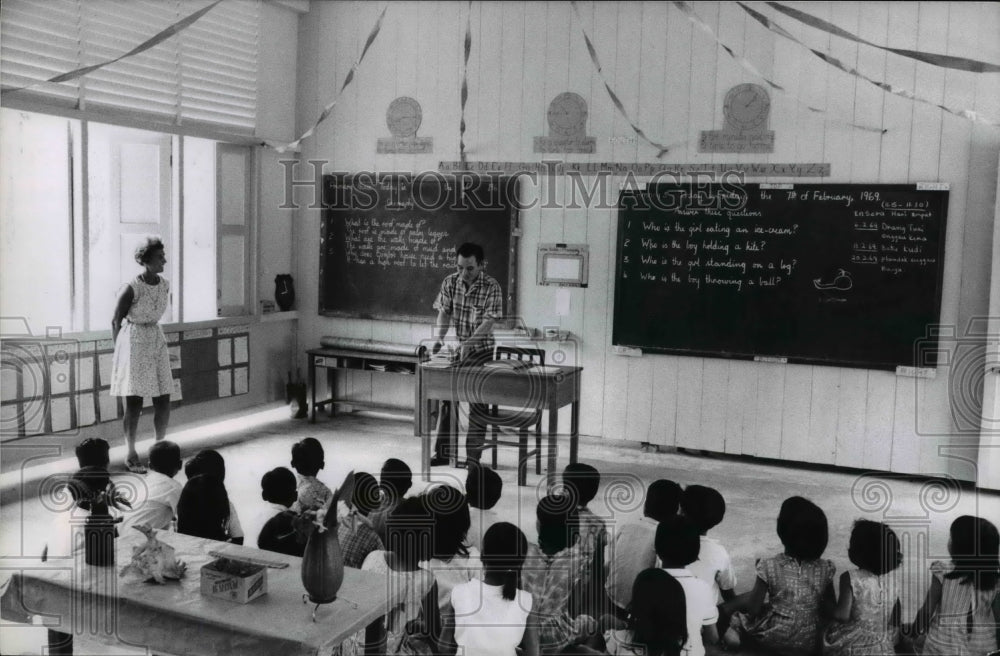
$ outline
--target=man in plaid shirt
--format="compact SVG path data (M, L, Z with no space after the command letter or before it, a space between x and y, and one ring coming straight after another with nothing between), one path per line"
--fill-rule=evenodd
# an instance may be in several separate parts
M460 357L464 363L474 363L491 359L493 346L492 329L494 322L503 316L502 289L495 279L485 273L485 255L482 246L472 243L464 243L456 249L456 272L445 278L433 307L438 311L435 329L436 341L433 348L434 354L439 351L450 326L454 323L460 346ZM468 435L466 442L467 457L471 461L479 462L486 426L482 420L489 410L486 404L471 404ZM435 456L431 461L432 466L448 464L448 452L458 446L449 444L449 432L443 423L453 410L448 402L441 402L439 432L435 447Z

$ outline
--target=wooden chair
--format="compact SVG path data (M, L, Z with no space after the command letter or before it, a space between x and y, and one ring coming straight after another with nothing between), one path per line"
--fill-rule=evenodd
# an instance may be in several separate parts
M499 446L518 446L518 470L517 479L519 487L526 485L528 459L535 456L536 474L541 475L542 437L542 411L537 409L511 408L494 405L490 407L489 413L485 420L487 435L481 450L492 450L492 467L497 469ZM545 365L545 350L540 348L509 346L496 346L494 350L494 360L510 360L529 361L534 364ZM533 426L535 436L535 448L529 451L528 430ZM518 440L503 439L506 435L516 434Z

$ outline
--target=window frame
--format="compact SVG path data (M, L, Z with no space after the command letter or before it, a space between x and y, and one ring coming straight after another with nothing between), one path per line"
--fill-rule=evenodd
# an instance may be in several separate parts
M174 141L172 171L174 217L173 221L174 245L170 258L177 268L171 291L177 319L171 326L186 326L225 319L254 316L259 294L256 283L259 255L257 235L259 230L259 195L257 189L260 173L259 143L249 138L236 138L216 133L207 136L202 130L166 129L161 124L150 124L142 120L112 120L79 110L49 111L56 108L45 106L20 107L3 101L3 109L79 120L79 144L72 144L74 156L79 162L74 162L69 189L71 212L67 229L73 236L68 246L74 258L70 268L71 307L68 312L71 323L69 330L63 330L63 335L95 334L110 335L110 316L106 325L99 325L99 318L91 319L89 311L93 292L90 282L91 253L86 244L91 210L88 148L91 123L143 130L171 135ZM190 320L185 311L185 298L183 293L184 259L183 235L186 216L183 194L184 176L184 136L209 139L216 142L216 149L234 147L246 149L248 153L244 188L247 192L247 222L244 228L245 234L244 307L230 307L223 313L216 297L216 317ZM219 235L217 227L214 267L217 271L221 261ZM221 200L217 187L214 202L217 209ZM215 173L219 175L218 157L215 163ZM0 270L1 275L10 275L9 271ZM217 213L216 226L221 221Z

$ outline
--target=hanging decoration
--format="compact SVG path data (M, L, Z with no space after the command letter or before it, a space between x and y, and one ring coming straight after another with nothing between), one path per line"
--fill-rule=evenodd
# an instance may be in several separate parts
M461 162L466 163L466 158L464 136L466 129L465 112L468 96L467 71L471 48L471 12L472 2L469 0L468 7L466 29L464 40L464 53L462 71L462 78L460 99L461 103L460 136L460 150L459 154Z
M268 141L264 141L262 145L269 147L280 153L298 149L302 142L313 134L318 126L328 118L344 91L353 79L356 71L364 59L369 49L380 32L382 23L388 6L384 6L366 41L361 53L346 76L340 89L332 101L327 104L315 123L294 141L284 144Z
M597 53L583 25L577 4L574 0L570 3L577 17L590 57L597 72L600 77L609 96L620 114L624 117L638 137L658 150L656 157L659 159L669 151L668 147L653 141L632 121L621 101L609 85L603 74Z
M788 7L776 2L766 2L768 6L809 26L829 33L833 35L932 65L947 68L977 73L995 73L1000 72L1000 65L961 57L903 49L891 48L879 45L861 38L829 22L804 12Z
M709 25L704 22L694 11L689 3L675 0L674 5L683 12L692 23L707 34L722 48L743 68L766 83L771 88L781 92L794 101L814 113L827 114L826 110L810 106L789 94L785 88L768 78L755 67L752 63L736 54L729 46L722 42ZM884 133L889 130L874 127L861 125L832 118L828 118L831 122L842 123L854 128L869 132Z
M888 83L875 80L864 75L855 69L845 65L837 59L827 54L810 47L800 41L786 30L758 12L750 8L741 2L736 2L743 10L769 30L805 48L825 62L847 73L870 83L891 94L938 108L953 115L986 125L998 127L1000 123L989 119L972 110L959 110L950 108L942 104L927 100L904 88L898 88Z
M4 93L10 93L34 87L44 83L59 83L81 77L99 69L145 51L155 46L177 34L198 20L221 2L223 0L217 0L211 4L174 23L129 51L115 58L96 64L80 68L54 76L46 80L40 81L21 87L5 89Z

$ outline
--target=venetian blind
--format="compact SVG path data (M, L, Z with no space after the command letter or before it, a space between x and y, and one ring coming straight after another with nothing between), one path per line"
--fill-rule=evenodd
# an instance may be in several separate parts
M119 57L179 20L209 5L211 0L6 0L0 9L0 80L5 90L32 85L29 89L13 92L28 95L42 102L99 112L126 113L173 125L204 124L243 134L252 134L255 129L260 8L257 0L225 0L187 28L151 48L67 82L37 84L42 79Z

